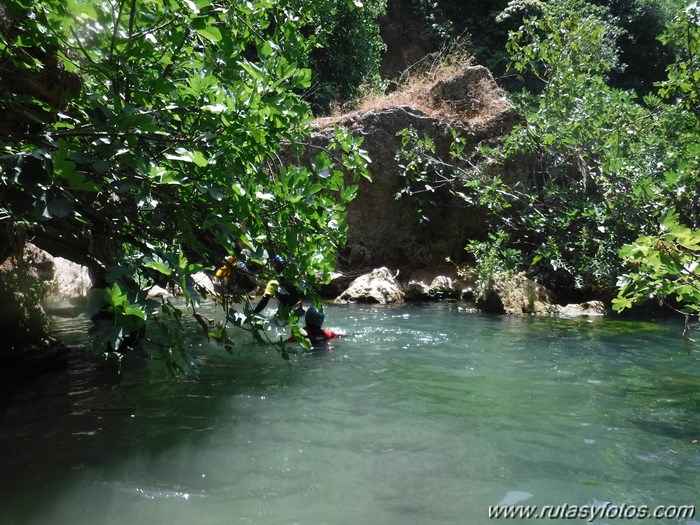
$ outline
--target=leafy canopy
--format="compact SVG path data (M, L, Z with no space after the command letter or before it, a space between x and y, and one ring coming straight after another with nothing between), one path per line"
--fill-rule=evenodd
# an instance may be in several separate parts
M686 330L684 334L689 339L688 320L691 315L700 316L700 113L700 3L692 2L679 13L662 37L662 42L675 47L676 60L668 69L668 80L661 84L659 94L670 101L666 124L672 142L668 142L668 155L673 161L674 169L665 172L665 178L676 190L667 204L667 212L658 218L661 227L647 235L641 235L634 241L622 247L620 254L631 270L619 279L619 295L612 304L617 312L653 297L663 303L673 299L686 316Z
M39 246L88 266L106 291L101 298L116 317L104 341L116 349L130 330L143 327L147 319L177 318L172 306L147 303L141 290L155 283L180 285L194 309L198 295L190 275L217 267L225 255L246 250L249 264L264 264L271 253L283 253L291 262L287 271L303 284L311 277L329 280L336 248L343 242L345 204L354 197L356 186L342 175L363 173L367 159L357 140L339 131L330 147L306 166L280 161L300 153L309 130L310 110L299 94L310 86L311 72L306 61L324 29L314 23L333 2L305 3L289 0L234 2L219 0L110 1L48 0L40 2L5 1L6 22L0 42L4 79L26 74L43 81L53 73L66 91L58 102L10 80L2 80L2 111L13 116L13 124L0 130L0 217L16 226L23 224ZM78 79L80 91L66 89Z

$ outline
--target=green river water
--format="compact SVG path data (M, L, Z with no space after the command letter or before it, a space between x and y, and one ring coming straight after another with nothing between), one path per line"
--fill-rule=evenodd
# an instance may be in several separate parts
M187 342L197 371L187 377L171 378L155 363L127 369L120 383L108 383L93 360L72 358L67 372L49 374L4 394L0 415L0 525L234 525L243 524L376 525L523 523L586 523L582 520L489 520L489 505L665 506L700 505L700 352L688 353L678 321L659 323L612 320L537 319L467 314L451 303L420 306L329 306L326 327L351 334L324 350L283 361L273 349L250 342L249 334L239 333L234 356L195 335ZM84 320L62 321L57 330L72 344L81 341ZM643 520L647 523L700 524L698 517ZM595 523L642 523L613 515L597 519Z

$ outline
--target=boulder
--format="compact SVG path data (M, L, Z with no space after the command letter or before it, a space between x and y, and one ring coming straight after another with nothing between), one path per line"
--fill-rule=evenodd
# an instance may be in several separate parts
M553 304L553 297L550 291L543 286L527 278L523 272L513 276L495 276L493 285L489 291L477 298L477 306L487 313L503 313L512 315L535 314L549 314Z
M404 296L406 301L424 301L430 299L430 286L420 281L410 280L406 286L404 292Z
M386 267L382 267L374 270L368 274L360 276L351 283L350 287L337 298L335 302L342 303L374 303L385 304L401 302L404 300L404 294L394 274Z
M152 299L169 300L174 298L174 295L164 288L158 285L154 285L147 290L147 299Z
M454 298L460 295L457 288L456 283L451 277L440 275L435 278L431 283L429 289L429 293L431 297L440 298Z
M571 317L579 317L604 316L608 313L603 301L590 301L578 304L568 304L564 306L554 303L553 294L545 287L527 278L523 272L511 277L502 276L496 277L491 291L481 297L477 301L477 306L483 311L493 313L503 313L511 315L533 315Z
M215 294L216 292L215 286L212 277L208 274L204 272L198 272L192 275L192 280L195 286L200 287L205 290L209 294Z
M473 298L474 279L469 268L452 264L447 264L423 268L412 272L405 291L407 300L417 301L422 300L430 300L448 298L469 300Z

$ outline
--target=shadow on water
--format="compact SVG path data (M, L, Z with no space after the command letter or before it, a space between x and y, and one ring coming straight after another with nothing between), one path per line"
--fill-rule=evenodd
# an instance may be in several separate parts
M139 358L124 359L121 376L115 373L115 367L87 351L84 343L87 324L78 322L75 326L58 325L58 330L68 339L72 349L66 370L46 374L28 382L4 387L0 393L0 450L4 451L0 464L0 524L39 523L44 510L59 502L86 471L100 471L106 480L135 457L142 465L167 464L172 453L184 444L195 449L214 432L231 428L243 420L230 405L232 399L263 398L290 388L315 366L289 366L269 347L251 342L247 333L238 334L237 351L232 356L200 335L194 335L188 343L194 373L172 378L159 363ZM321 363L332 358L329 349L322 349L304 357ZM168 497L169 491L152 493L141 493L141 497Z

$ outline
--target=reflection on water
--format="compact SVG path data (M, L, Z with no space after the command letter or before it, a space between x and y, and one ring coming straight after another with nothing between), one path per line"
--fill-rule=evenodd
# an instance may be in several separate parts
M6 393L0 414L0 524L128 524L426 524L486 523L489 504L570 505L602 504L686 505L699 503L700 424L699 353L688 353L676 326L602 320L528 319L464 314L451 304L416 307L328 306L327 327L350 334L321 352L299 356L287 365L272 349L251 343L246 334L239 334L235 356L199 339L190 343L198 374L180 379L167 378L156 362L129 370L118 385L101 380L99 361L75 355L67 372L43 377L27 387ZM81 340L80 321L60 328L63 337Z

